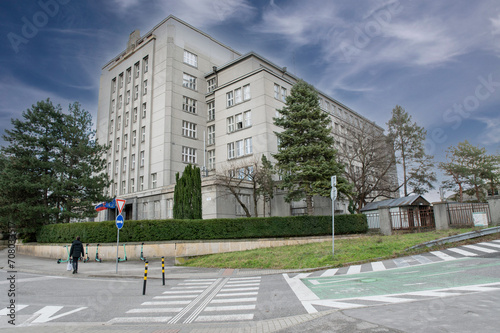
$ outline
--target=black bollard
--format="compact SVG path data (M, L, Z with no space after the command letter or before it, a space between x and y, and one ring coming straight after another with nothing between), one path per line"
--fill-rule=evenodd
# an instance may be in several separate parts
M162 275L163 285L165 285L165 267L164 262L164 258L162 255Z
M148 261L145 261L145 269L144 278L143 291L143 295L145 295L146 291L147 276L148 266Z

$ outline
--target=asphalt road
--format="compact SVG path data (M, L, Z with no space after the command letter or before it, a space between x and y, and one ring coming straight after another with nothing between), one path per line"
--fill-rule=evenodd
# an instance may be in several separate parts
M142 295L144 280L125 278L93 278L81 276L53 276L49 274L17 273L15 283L11 283L8 272L0 269L0 329L7 331L14 327L9 321L9 303L14 298L16 306L15 332L92 332L113 331L154 332L160 329L170 332L256 332L260 331L305 332L498 332L498 313L500 309L500 246L500 242L494 242L475 248L462 248L378 263L373 263L345 268L303 273L245 276L237 275L167 279L164 287L160 279L148 279L146 295ZM8 296L13 284L15 296Z

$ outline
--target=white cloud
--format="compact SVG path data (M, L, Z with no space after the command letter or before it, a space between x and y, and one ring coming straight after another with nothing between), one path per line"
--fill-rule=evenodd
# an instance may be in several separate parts
M495 34L500 34L500 16L499 14L497 18L490 18L490 20L492 27L492 34L497 35Z
M499 144L500 142L500 118L477 118L477 119L486 125L486 129L483 132L481 136L480 141L482 144L487 145Z

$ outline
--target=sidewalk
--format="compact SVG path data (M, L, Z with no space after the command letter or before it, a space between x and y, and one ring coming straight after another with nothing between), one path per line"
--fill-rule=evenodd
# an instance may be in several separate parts
M207 278L237 276L249 276L288 273L300 272L305 270L277 270L255 269L234 269L204 268L173 266L174 258L165 258L165 279L183 279L195 277L200 278ZM116 261L107 260L101 262L97 262L92 259L88 262L79 261L78 277L138 278L144 278L145 268L145 262L139 260L131 261L123 261L118 263L118 273ZM58 264L57 260L31 256L16 254L14 260L14 268L9 268L8 249L0 250L0 269L11 271L46 275L69 276L73 276L72 271L67 271L65 262ZM161 258L155 258L148 261L148 279L162 279L162 265Z

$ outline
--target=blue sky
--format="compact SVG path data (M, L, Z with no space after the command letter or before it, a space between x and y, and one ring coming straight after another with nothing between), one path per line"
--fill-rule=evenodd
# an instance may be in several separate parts
M48 97L65 108L70 102L79 101L96 119L100 71L103 65L125 48L130 32L138 28L143 35L171 13L242 53L254 51L290 71L351 108L385 128L395 104L403 106L428 133L427 149L439 161L444 160L446 148L466 139L473 144L486 147L489 153L500 153L500 2L496 0L441 0L404 1L386 0L331 1L230 0L208 1L201 0L165 1L114 0L102 1L52 0L28 1L3 1L0 5L0 26L2 42L0 46L0 131L10 127L10 118L21 118L21 113L37 101ZM437 190L430 194L435 198Z

